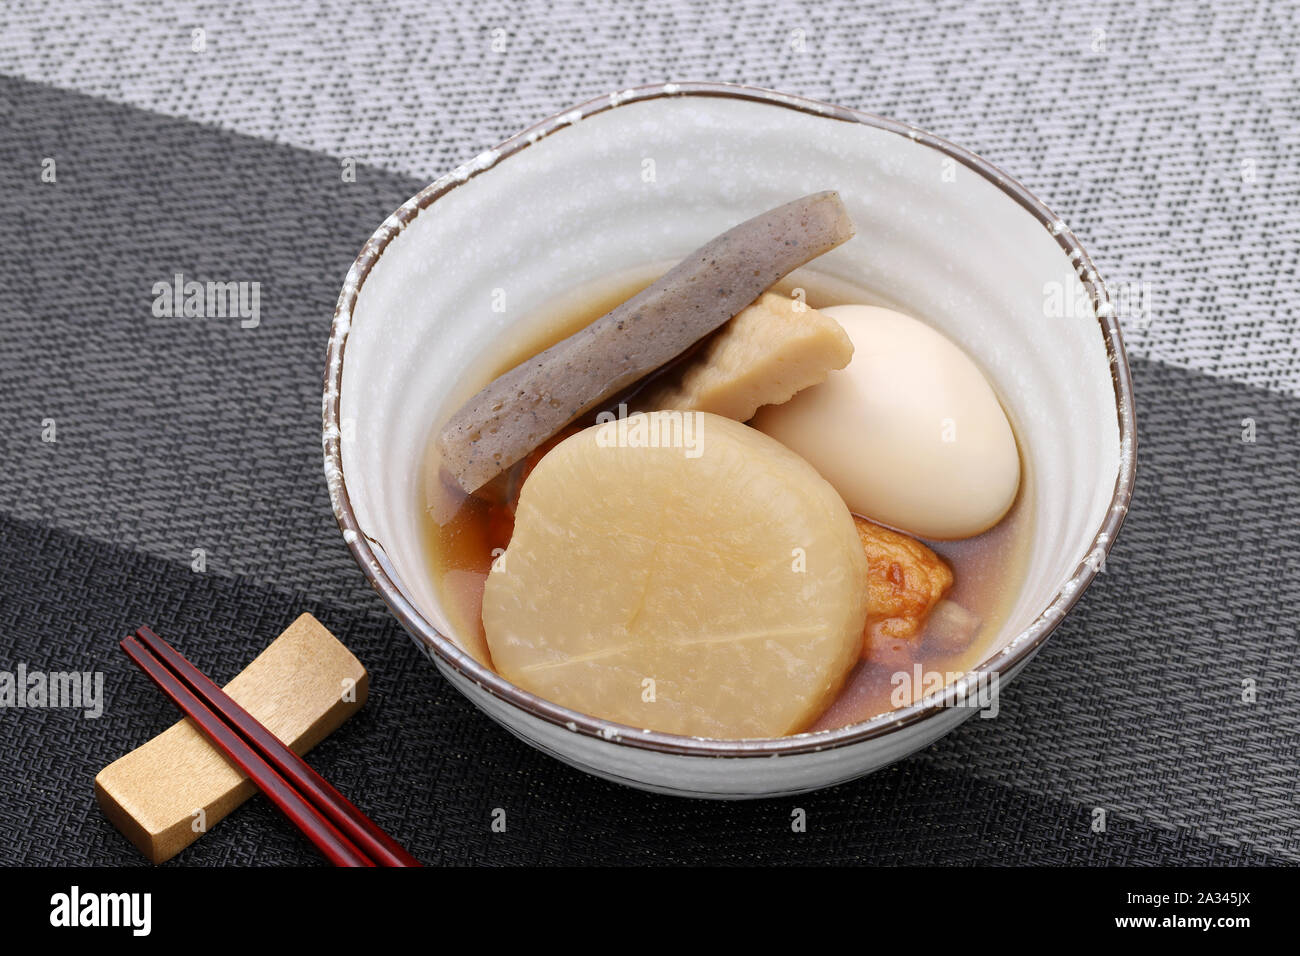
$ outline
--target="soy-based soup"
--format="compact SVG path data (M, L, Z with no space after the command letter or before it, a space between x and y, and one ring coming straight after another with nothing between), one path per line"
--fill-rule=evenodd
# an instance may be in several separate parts
M808 730L842 727L906 705L933 688L923 685L936 674L952 676L974 667L991 652L1023 579L1030 526L1031 476L1022 465L1020 488L1010 512L989 531L961 541L925 541L952 569L954 582L946 598L978 619L978 628L967 645L954 650L950 637L928 627L920 638L883 642L871 657L856 663L834 702ZM491 664L482 617L484 590L493 564L509 545L513 528L512 499L521 477L518 466L470 496L443 475L433 441L423 464L421 519L429 572L452 624L451 638L484 663ZM516 325L511 337L468 369L448 402L448 412L491 380L591 323L650 284L668 268L662 262L584 286L539 309ZM805 301L813 310L846 303L891 304L870 291L803 267L772 288ZM601 408L613 407L657 376L651 376L633 389L604 403ZM590 423L596 416L589 413L579 423ZM917 673L924 675L921 686L915 683Z

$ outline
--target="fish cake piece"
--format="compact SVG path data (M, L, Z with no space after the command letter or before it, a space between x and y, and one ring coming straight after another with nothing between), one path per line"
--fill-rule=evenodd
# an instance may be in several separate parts
M853 345L844 329L832 318L780 294L767 292L729 321L703 349L703 354L651 384L635 403L643 410L665 409L698 410L718 414L739 421L748 421L762 405L784 403L801 390L824 382L831 371L847 367L853 355Z

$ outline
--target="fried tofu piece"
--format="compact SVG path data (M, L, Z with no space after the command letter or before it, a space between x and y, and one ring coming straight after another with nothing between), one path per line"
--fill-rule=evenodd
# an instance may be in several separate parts
M649 411L664 409L709 412L739 421L748 421L762 405L782 404L804 389L824 382L831 371L847 367L855 349L847 334L835 320L801 303L776 293L766 293L730 320L693 361L650 384L636 400L637 409Z
M874 659L890 648L919 636L930 612L953 584L953 574L948 565L922 542L854 515L854 520L867 560L868 615L864 634L863 658Z

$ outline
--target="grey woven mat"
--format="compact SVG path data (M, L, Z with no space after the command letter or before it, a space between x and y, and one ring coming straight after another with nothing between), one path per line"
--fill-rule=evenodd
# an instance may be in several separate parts
M0 12L0 581L0 669L95 670L106 674L104 716L89 721L66 709L0 710L0 863L135 863L141 860L95 809L90 784L96 770L174 720L114 646L124 631L147 620L218 678L230 677L301 610L314 611L372 670L375 691L365 710L316 750L312 763L425 860L436 862L917 862L1300 863L1300 558L1300 331L1296 271L1300 228L1295 81L1300 29L1294 4L778 5L502 4L313 7L308 19L283 2L173 10L10 3ZM868 779L797 800L720 806L645 795L588 778L530 750L480 716L424 662L366 586L331 518L319 461L319 383L324 342L340 279L373 226L429 179L528 123L600 92L667 78L731 79L816 96L916 123L975 149L1020 177L1073 225L1111 283L1149 283L1153 318L1127 330L1139 400L1139 482L1130 518L1102 576L1043 652L1004 694L999 720L970 722L931 748ZM195 278L255 277L262 285L261 325L150 319L151 286L179 271ZM316 862L313 854L259 797L178 858L178 864ZM792 805L809 811L807 834L789 832ZM493 808L508 809L510 832L490 832ZM340 158L358 160L356 183L340 183ZM189 569L193 548L207 552L206 573ZM1096 807L1107 809L1107 832L1090 828ZM1240 441L1245 417L1256 420L1256 442ZM43 160L56 160L56 183L42 182ZM1257 686L1255 703L1241 702L1244 679ZM59 441L41 441L52 418Z

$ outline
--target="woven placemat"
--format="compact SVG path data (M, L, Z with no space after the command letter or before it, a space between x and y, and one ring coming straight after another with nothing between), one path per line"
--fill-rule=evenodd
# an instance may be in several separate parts
M590 778L529 749L478 713L440 678L393 622L348 555L330 512L319 460L319 389L325 339L340 279L374 225L434 175L529 120L592 94L704 62L709 47L688 43L678 59L606 44L600 69L583 79L571 63L526 83L506 64L499 76L520 95L473 98L412 131L409 151L385 145L402 138L357 105L355 129L388 129L350 184L340 180L340 157L236 132L264 113L235 104L171 103L168 116L29 81L0 77L0 168L11 170L1 194L0 504L0 669L102 671L108 699L98 720L60 709L0 710L0 863L142 863L95 809L90 783L99 768L173 722L174 713L115 649L121 634L147 621L220 680L232 676L303 609L318 615L372 670L373 696L363 711L313 752L313 764L428 862L1298 863L1300 810L1295 771L1300 728L1300 566L1300 404L1293 392L1295 211L1262 202L1295 194L1284 170L1261 168L1260 195L1218 183L1219 165L1242 159L1211 113L1241 103L1257 81L1228 75L1249 51L1240 36L1213 41L1237 58L1212 69L1192 47L1209 86L1194 103L1168 93L1192 82L1162 43L1233 22L1292 57L1293 16L1233 5L1211 15L1180 7L1168 21L1142 27L1143 5L1108 7L1110 36L1130 36L1128 60L1093 65L1085 55L1020 77L934 42L938 27L907 6L881 10L882 22L918 41L914 58L902 33L885 47L905 67L887 75L867 32L836 30L833 10L804 12L831 42L766 73L730 39L716 68L735 78L816 94L916 121L997 156L1070 216L1086 243L1126 279L1156 275L1162 313L1136 345L1134 373L1139 405L1139 480L1130 517L1103 574L1038 658L1004 691L998 720L970 722L922 753L861 781L797 799L719 805L643 794ZM314 863L318 858L258 797L177 858L175 864ZM262 325L153 318L152 285L179 272L198 280L255 277L262 286ZM1080 165L1072 148L1097 130L1060 124L1061 70L1104 103L1112 144L1139 123L1132 170L1114 156ZM985 50L1046 37L1046 20L942 7ZM1295 129L1264 95L1239 140L1265 158ZM285 94L283 138L322 148L332 126L301 126L299 103ZM93 43L80 73L43 61L69 88L106 84ZM922 105L910 89L951 82L983 95ZM257 91L316 68L288 63L244 78ZM155 72L103 88L118 100L148 97ZM506 23L518 43L540 28L542 13L528 7ZM758 37L763 15L785 22L787 11L749 3L741 26ZM847 80L826 79L845 62L844 45L863 54ZM41 182L42 159L57 159L57 184ZM808 811L807 833L791 832L792 808ZM551 31L541 50L575 48ZM1095 808L1107 809L1107 831L1092 832ZM507 811L506 833L489 828L497 807ZM1255 421L1256 441L1242 443L1242 419ZM232 4L228 28L255 14ZM1242 703L1242 681L1255 681L1256 702ZM1212 169L1179 165L1198 150ZM205 571L190 570L194 549L204 551ZM1087 28L1072 12L1061 30ZM59 441L41 441L52 418Z

